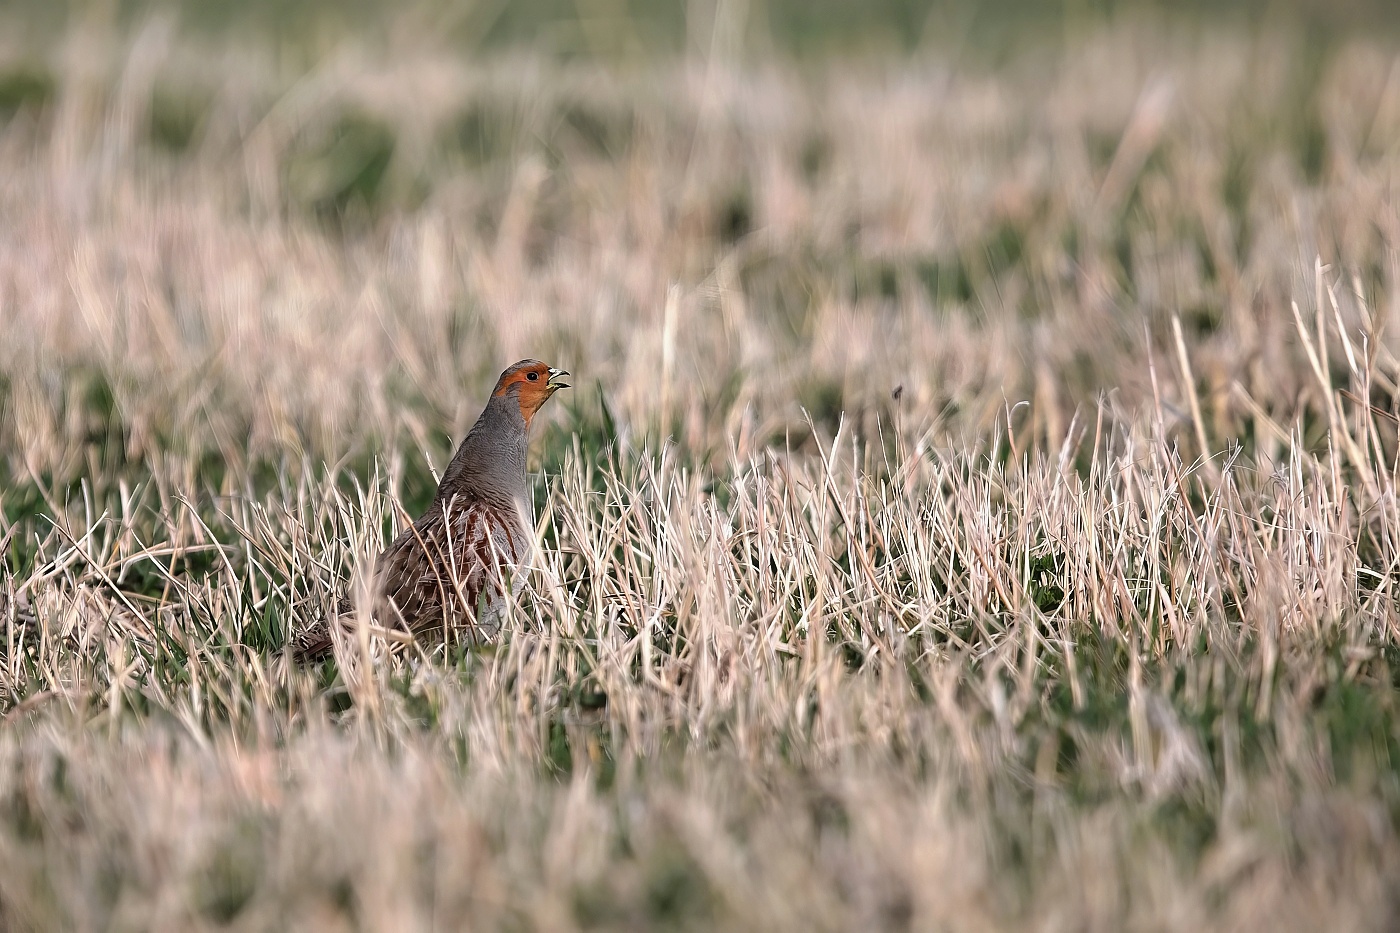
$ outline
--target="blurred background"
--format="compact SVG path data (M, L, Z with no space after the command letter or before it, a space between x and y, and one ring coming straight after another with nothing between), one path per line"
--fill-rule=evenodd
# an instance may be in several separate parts
M1387 185L1399 90L1389 57L1400 15L1384 0L870 2L547 0L451 2L7 2L0 11L0 104L10 217L43 219L11 241L9 293L11 322L28 334L0 364L22 374L36 361L109 370L128 409L144 409L150 366L210 381L243 435L295 434L318 452L349 423L397 433L365 404L381 397L461 428L461 385L434 349L449 346L468 386L488 378L505 355L559 353L613 386L616 403L640 421L657 420L644 386L627 380L659 363L667 288L680 284L687 319L717 320L665 370L708 399L706 410L669 412L699 447L714 446L703 424L726 424L757 395L798 400L767 418L766 437L807 409L828 418L888 391L857 376L877 364L927 404L986 409L1005 390L1039 394L1037 424L1062 428L1076 404L1112 387L1140 398L1141 311L1155 334L1179 311L1200 341L1216 389L1205 406L1224 432L1240 428L1221 387L1236 378L1269 399L1280 393L1264 360L1282 357L1254 332L1255 306L1284 309L1315 260L1348 256L1368 288L1389 287L1389 236L1348 208ZM912 341L914 306L968 326L977 358ZM91 286L104 297L84 313L42 282L79 279L64 215L93 253ZM1090 354L1050 336L1068 322L1119 338ZM839 346L823 345L826 325L847 318L880 324ZM1300 216L1295 245L1275 249L1269 218ZM349 365L330 373L296 347L332 348ZM286 402L282 428L268 425L260 388ZM352 302L368 294L385 304L367 331ZM176 416L164 432L201 437L203 417ZM235 332L244 340L241 360L210 357ZM744 390L756 366L778 380L764 392ZM105 349L121 333L132 351L113 360ZM402 324L391 349L366 346ZM153 262L138 284L119 271ZM588 326L603 311L618 328Z
M996 58L1024 45L1050 42L1127 17L1148 16L1202 29L1294 26L1321 43L1349 34L1395 29L1400 16L1395 4L1379 0L975 0L843 2L839 0L743 0L735 3L628 0L483 0L474 3L439 0L402 4L356 0L305 0L295 3L259 0L237 3L197 0L182 2L46 2L42 0L12 0L6 5L12 20L29 24L31 36L54 36L76 15L100 15L128 23L157 11L175 13L189 31L210 35L243 32L272 36L285 45L313 47L346 35L373 38L407 11L466 52L524 47L558 56L588 56L616 60L669 56L708 49L712 40L710 25L717 6L743 25L742 48L754 56L904 55L926 51L963 50Z
M1009 397L1027 399L1025 434L1058 444L1077 409L1111 391L1130 407L1151 393L1140 360L1178 316L1198 369L1205 440L1239 438L1254 418L1235 385L1285 420L1299 394L1288 302L1313 290L1318 258L1356 276L1359 297L1388 312L1396 278L1392 213L1385 209L1400 126L1400 82L1392 57L1400 14L1382 0L1193 2L804 2L785 0L435 2L59 3L13 0L0 9L0 196L12 227L0 239L0 319L20 337L0 350L0 368L16 386L0 435L38 434L73 452L86 436L123 437L123 461L173 441L241 468L296 452L337 459L352 445L445 449L470 421L472 396L510 357L554 357L595 380L614 416L710 457L739 437L745 454L814 420L833 429L842 413L877 419L896 384L920 412L944 413L953 436L981 437ZM71 482L83 459L72 452L33 469ZM116 408L86 415L92 392ZM598 423L597 405L574 420Z

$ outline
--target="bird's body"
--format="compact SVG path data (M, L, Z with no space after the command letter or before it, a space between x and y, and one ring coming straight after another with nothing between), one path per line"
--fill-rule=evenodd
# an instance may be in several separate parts
M431 638L436 634L474 641L497 633L506 597L506 576L528 556L533 530L532 506L525 472L530 419L555 390L568 386L558 380L567 373L527 359L505 370L478 420L462 442L442 478L431 506L376 559L371 588L373 618L377 625ZM306 632L297 642L297 654L307 658L330 651L335 626L345 632L355 616L353 601L342 598L335 618Z

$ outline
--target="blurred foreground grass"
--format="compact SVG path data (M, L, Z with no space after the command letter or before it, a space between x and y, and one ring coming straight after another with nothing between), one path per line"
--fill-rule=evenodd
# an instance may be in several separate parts
M5 621L0 702L0 925L8 929L395 928L622 929L1390 929L1400 911L1396 458L1400 101L1396 49L1381 35L1317 38L1290 25L1209 30L1123 15L990 68L947 54L805 62L703 53L615 62L504 49L476 55L411 14L372 36L339 35L286 58L265 34L213 35L166 15L68 20L47 43L0 45L0 603ZM288 635L318 616L397 525L395 502L416 511L504 362L546 358L581 377L535 438L542 548L511 637L481 654L344 657L311 671L287 663Z

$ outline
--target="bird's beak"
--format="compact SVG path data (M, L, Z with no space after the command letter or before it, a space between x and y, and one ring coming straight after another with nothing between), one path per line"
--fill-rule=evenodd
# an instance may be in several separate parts
M552 390L556 390L571 387L568 383L561 381L561 377L571 375L566 371L551 367L548 371L549 376L546 387Z

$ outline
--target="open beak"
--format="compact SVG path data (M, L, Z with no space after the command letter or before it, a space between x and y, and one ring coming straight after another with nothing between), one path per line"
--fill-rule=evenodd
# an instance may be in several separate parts
M562 381L561 377L571 375L566 371L551 367L548 371L549 377L547 381L546 387L551 390L556 390L571 387L568 383Z

